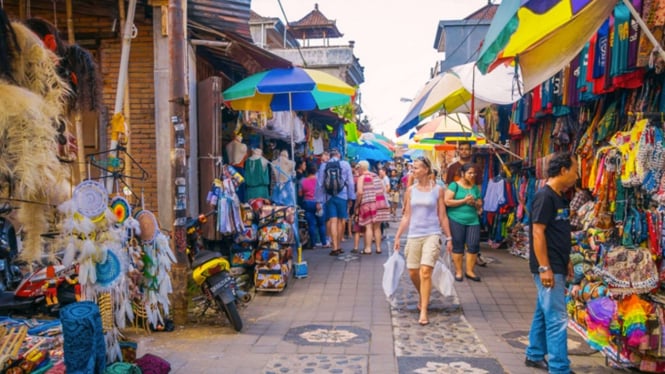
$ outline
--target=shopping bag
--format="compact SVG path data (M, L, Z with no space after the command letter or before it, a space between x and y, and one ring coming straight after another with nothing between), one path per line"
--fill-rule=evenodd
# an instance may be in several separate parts
M384 267L384 271L382 284L384 292L389 299L395 292L398 286L401 276L404 271L405 267L405 261L403 257L397 251L393 251L393 252L388 259L383 265Z
M432 281L433 285L444 297L453 296L454 294L454 276L449 268L450 260L450 254L444 250L444 254L438 259L434 267L432 275Z

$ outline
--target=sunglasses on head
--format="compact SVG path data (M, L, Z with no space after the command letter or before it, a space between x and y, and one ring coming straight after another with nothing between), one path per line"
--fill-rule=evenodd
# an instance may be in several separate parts
M430 168L431 166L431 164L428 158L421 156L422 157L418 157L417 160L422 162L426 167Z

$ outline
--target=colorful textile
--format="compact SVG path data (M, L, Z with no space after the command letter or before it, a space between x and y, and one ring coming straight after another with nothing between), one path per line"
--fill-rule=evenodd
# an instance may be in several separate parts
M501 64L517 63L522 69L525 92L530 90L562 69L581 49L591 36L612 12L615 2L602 0L509 0L502 1L490 25L477 62L480 72L486 72Z
M106 348L104 335L102 329L102 321L98 305L91 301L81 301L63 307L60 312L64 340L63 347L65 365L67 369L67 373L80 374L103 373L106 367Z
M382 209L377 206L377 195L381 194L385 195L385 189L382 182L376 174L370 172L366 172L361 176L363 183L363 192L360 202L358 222L360 226L366 226L372 223L383 222L390 220L390 212L389 208L384 208Z

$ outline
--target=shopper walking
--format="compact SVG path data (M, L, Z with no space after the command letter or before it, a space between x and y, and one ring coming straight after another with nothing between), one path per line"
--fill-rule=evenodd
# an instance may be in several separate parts
M458 155L458 159L447 167L445 178L445 183L448 185L457 180L461 177L460 170L463 165L472 163L473 155L471 144L467 142L458 143L457 151ZM482 172L478 169L476 169L475 183L478 187L482 185ZM476 259L476 264L483 267L487 264L482 257L480 252L477 252Z
M548 370L555 374L564 374L571 373L567 345L567 314L565 296L566 286L565 282L569 267L569 259L571 248L571 228L569 218L569 203L564 197L564 192L575 185L578 177L578 163L572 155L566 152L554 155L549 162L547 183L534 196L530 214L530 250L529 265L537 290L536 306L529 334L529 343L526 349L525 366Z
M394 251L400 251L400 236L408 229L405 251L407 267L411 280L419 294L419 324L423 326L429 324L427 312L432 284L431 276L433 268L440 254L441 246L441 232L445 233L446 250L450 252L452 248L450 233L449 222L444 201L444 193L443 189L431 181L432 168L431 163L428 159L423 157L416 160L413 164L413 174L418 182L407 189L404 199L404 212L395 236Z
M376 174L369 171L369 163L364 160L358 162L358 166L360 173L358 180L356 206L356 213L358 216L358 224L364 228L364 248L361 253L369 256L372 252L371 246L373 241L376 245L376 254L382 253L382 238L381 225L390 219L390 214L385 186L383 179ZM377 204L378 198L382 199L386 206L380 208Z
M314 163L309 163L306 168L307 176L301 180L299 191L303 204L311 242L315 242L314 247L320 247L327 244L326 225L324 213L322 204L316 201L315 196L317 180L316 179L317 167Z
M341 155L338 149L332 149L330 152L330 159L321 167L317 173L317 202L324 204L325 214L330 226L330 234L332 245L331 256L336 256L342 253L341 244L344 232L344 226L345 222L348 218L348 199L352 200L356 198L351 166L347 161L341 160Z
M389 180L390 184L389 197L390 195L391 214L395 219L397 214L397 209L400 202L400 193L401 185L397 170L392 169L390 173L391 175Z
M452 251L452 257L455 268L455 281L462 281L464 276L469 279L478 282L482 279L475 274L475 266L480 247L480 222L479 217L482 207L482 201L479 188L475 183L477 171L473 164L467 163L459 169L460 177L457 181L450 183L445 193L445 202L448 209L453 246ZM463 268L465 246L466 252L465 271Z

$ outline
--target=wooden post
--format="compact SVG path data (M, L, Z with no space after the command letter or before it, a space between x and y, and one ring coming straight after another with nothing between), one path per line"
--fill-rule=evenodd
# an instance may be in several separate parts
M186 296L187 276L186 239L187 189L187 181L188 171L186 153L187 116L189 103L188 94L186 63L186 44L185 33L187 21L183 2L187 0L169 0L169 34L171 62L171 79L172 83L171 100L171 120L173 127L174 151L173 160L174 186L175 190L173 204L175 216L173 231L173 241L177 262L172 268L174 322L179 325L185 324L187 320L187 300Z

